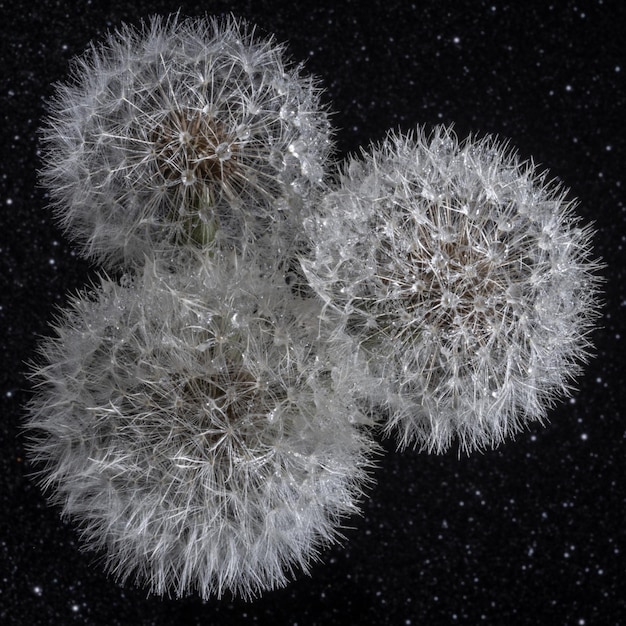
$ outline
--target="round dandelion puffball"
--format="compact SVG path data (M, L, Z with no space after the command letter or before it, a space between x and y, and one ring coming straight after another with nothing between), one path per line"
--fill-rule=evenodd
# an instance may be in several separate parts
M396 437L400 448L410 444L436 453L446 450L455 438L464 451L496 445L532 420L542 420L555 400L570 391L571 384L590 348L589 333L598 314L599 263L591 258L592 228L581 225L565 192L531 164L521 162L509 148L492 137L459 141L450 129L438 126L429 136L421 129L408 136L389 135L383 143L346 163L335 186L322 203L319 218L307 220L312 253L302 264L312 287L325 300L327 316L356 346L372 380L361 389L385 416L384 429Z
M236 265L222 266L214 260L175 275L150 262L138 276L121 284L105 279L91 292L76 296L55 324L56 335L41 346L41 362L32 370L37 389L29 408L30 458L40 466L40 481L65 515L79 524L85 546L105 552L108 570L121 580L133 579L157 594L183 595L195 591L204 598L228 592L248 597L285 584L298 569L306 572L323 547L338 538L343 518L357 511L375 445L356 423L354 413L332 389L317 348L309 303L295 299L288 290Z
M172 16L166 19L155 17L138 29L124 26L74 61L70 81L58 85L42 132L44 149L42 182L48 187L57 218L70 237L79 242L83 254L110 268L138 266L157 250L191 244L202 246L220 245L241 248L242 242L269 239L268 249L285 248L298 229L293 227L303 203L320 187L331 148L330 125L315 82L287 61L284 48L270 39L256 38L255 29L238 20L205 18L183 19Z

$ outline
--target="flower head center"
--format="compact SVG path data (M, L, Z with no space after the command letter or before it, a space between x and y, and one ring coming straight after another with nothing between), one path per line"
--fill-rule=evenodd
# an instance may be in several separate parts
M227 132L225 126L209 114L202 111L189 108L170 111L153 131L150 136L156 156L159 170L164 179L174 186L178 183L184 187L196 186L215 188L221 187L232 175L237 166L237 162L240 146Z

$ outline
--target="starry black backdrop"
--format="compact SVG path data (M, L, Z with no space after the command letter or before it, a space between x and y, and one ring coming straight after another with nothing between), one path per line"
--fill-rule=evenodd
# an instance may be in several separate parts
M69 59L122 21L134 23L155 12L170 13L180 7L169 1L0 2L0 113L0 282L1 376L0 465L0 623L12 625L345 624L550 624L587 625L626 623L624 574L625 444L623 375L626 309L624 171L626 153L623 117L626 110L625 4L599 0L591 2L409 1L390 0L300 3L296 0L182 2L182 15L234 13L258 24L261 30L289 43L291 55L323 80L334 114L339 154L344 155L371 140L381 139L388 128L409 130L419 124L454 123L458 135L485 131L509 138L524 158L532 157L565 182L580 201L579 213L597 224L596 253L607 262L604 316L595 337L597 354L579 381L579 393L553 411L548 426L535 425L497 450L460 459L454 452L441 456L395 451L389 443L375 475L377 482L360 518L353 519L344 544L325 551L324 562L286 588L249 603L229 598L205 602L193 597L177 601L147 596L143 589L121 588L104 575L93 554L80 552L77 531L59 518L30 479L19 428L29 387L22 373L57 306L95 275L95 269L76 255L47 212L45 192L36 186L37 130L52 83L65 77Z

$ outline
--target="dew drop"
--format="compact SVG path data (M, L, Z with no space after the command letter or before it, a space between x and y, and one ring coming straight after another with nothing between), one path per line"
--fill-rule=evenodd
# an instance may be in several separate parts
M443 243L454 243L457 237L456 230L451 226L444 225L439 228L437 232L437 238Z
M434 272L441 272L446 268L447 264L447 260L445 256L440 252L433 254L430 260L429 264Z
M425 292L426 290L426 282L420 279L416 279L413 283L410 288L410 292L418 294L419 292L420 294Z
M215 117L217 111L216 104L217 103L211 102L206 104L205 104L203 108L202 109L202 114L208 117Z
M425 199L429 201L434 201L435 199L435 195L432 190L428 187L424 186L421 191L421 196Z
M508 287L506 291L506 295L507 303L515 307L520 306L523 302L523 289L521 285L517 284L513 284Z
M360 162L356 160L352 160L349 164L348 169L348 177L352 179L358 179L362 177L364 173L364 167Z
M286 79L282 78L277 78L272 82L272 86L276 92L280 95L285 95L289 89L288 84Z
M307 177L309 180L318 182L322 180L324 173L322 167L317 163L305 158L302 161L301 170L303 175Z
M269 158L269 162L272 167L281 172L285 167L284 156L281 151L277 149L273 149L270 153Z
M215 154L219 160L223 162L227 161L231 158L232 154L231 147L229 143L223 142L218 145L215 150Z
M473 202L462 205L462 213L466 215L469 219L476 219L480 217L481 213L481 206L474 202Z
M458 305L460 301L460 297L455 293L447 290L443 292L441 299L441 306L446 309L453 309Z
M250 138L251 134L251 130L249 125L245 124L241 124L236 130L236 137L241 141L246 141Z
M188 186L192 185L196 182L196 178L195 173L191 170L186 170L182 173L181 177L181 181L183 185Z
M300 140L295 140L297 141L292 142L288 147L289 152L293 154L296 157L301 157L304 152L305 152L306 146L304 142Z
M484 296L480 295L475 295L473 302L474 308L476 312L481 314L486 312L488 307L487 302Z
M513 220L508 216L501 216L497 223L497 229L502 232L507 233L512 231L514 227Z
M297 111L293 104L289 103L285 103L281 108L279 114L281 119L285 121L292 121L296 115Z
M552 240L551 236L547 233L543 232L539 237L538 244L539 248L545 251L549 251L553 246Z
M487 250L487 257L492 260L499 261L505 259L507 255L507 248L504 243L498 241L494 241L489 244Z

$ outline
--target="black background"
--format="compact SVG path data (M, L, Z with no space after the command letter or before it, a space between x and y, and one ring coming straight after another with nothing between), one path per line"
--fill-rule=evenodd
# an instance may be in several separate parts
M143 589L121 588L103 574L93 554L80 552L76 529L62 521L29 478L19 429L29 386L22 373L56 308L66 301L67 293L84 285L97 270L78 257L51 221L44 191L36 187L37 131L53 82L65 78L69 59L122 21L134 23L151 14L175 12L180 5L168 2L23 2L0 3L0 153L0 347L2 355L0 441L0 622L4 624L164 624L356 624L553 624L586 625L625 624L625 441L623 381L626 297L624 278L626 219L624 200L626 84L626 10L623 2L501 2L401 1L302 3L294 0L182 3L182 15L233 13L288 42L291 55L324 81L327 101L332 103L340 156L384 135L388 128L409 130L419 124L453 123L460 137L472 132L496 133L564 181L580 201L579 213L597 224L596 253L607 263L604 314L594 338L598 352L581 377L575 397L553 410L546 428L537 424L497 450L460 459L454 451L442 456L395 451L389 442L362 517L352 520L345 544L328 549L310 577L301 576L283 591L271 592L251 604L227 598L204 603L194 597L178 600L147 597Z

